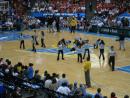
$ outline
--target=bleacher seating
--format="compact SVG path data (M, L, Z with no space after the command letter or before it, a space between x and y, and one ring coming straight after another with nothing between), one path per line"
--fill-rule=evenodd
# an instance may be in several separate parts
M22 73L15 71L15 67L9 68L6 67L6 65L0 64L0 82L2 82L4 86L5 90L1 95L0 93L0 96L5 96L5 98L8 96L11 96L8 98L12 98L12 95L18 87L22 88L22 96L29 96L27 97L23 97L26 98L40 98L40 96L42 96L41 98L79 98L83 95L66 95L55 91L48 88L44 87L44 81L42 80L38 80L32 79L30 80L23 78Z

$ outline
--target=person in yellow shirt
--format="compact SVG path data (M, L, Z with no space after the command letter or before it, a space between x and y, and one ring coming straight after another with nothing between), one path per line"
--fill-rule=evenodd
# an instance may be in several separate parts
M77 22L76 18L73 17L70 21L70 25L71 33L75 33L76 25L77 27Z
M86 59L88 60L84 61L83 66L84 67L85 79L87 87L91 87L90 75L91 63L90 58L88 58Z
M19 62L16 67L18 72L21 72L22 70L22 64L23 63Z

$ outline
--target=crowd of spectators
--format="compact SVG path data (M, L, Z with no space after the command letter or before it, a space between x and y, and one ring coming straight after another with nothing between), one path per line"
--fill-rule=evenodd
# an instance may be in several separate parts
M32 8L32 12L46 12L50 13L48 12L53 13L57 13L55 12L64 13L62 12L67 13L74 13L81 12L85 12L85 1L84 0L80 0L80 2L77 0L78 1L74 0L51 0L50 2L46 2L42 0L37 0L35 3L34 7Z
M114 0L110 3L106 3L105 0L97 0L97 2L96 9L92 9L93 12L94 10L94 15L91 21L89 21L89 24L103 27L101 26L116 27L128 27L129 25L129 21L125 16L122 20L118 18L119 15L124 12L127 11L127 5L126 7L127 2L126 1L128 0L124 0L119 2L114 1ZM38 0L39 1L36 1L32 9L32 12L37 12L52 13L54 14L58 12L61 13L80 13L85 12L85 1L83 0L79 2L78 0L52 0L47 2ZM85 16L80 17L76 16L76 17L78 20L77 29L84 29L86 24L86 20L85 22L84 19ZM59 16L61 17L61 21L63 21L63 23L67 24L66 18L68 18L69 17L63 18L65 17ZM92 2L89 4L93 5Z
M31 11L31 6L33 5L33 1L35 0L1 0L0 2L1 6L0 9L1 7L0 11L1 15L0 13L0 29L5 30L20 30L23 25L25 24L25 28L26 26L27 21L30 26L34 25L34 21L37 24L39 24L39 20L33 17L33 18L31 17L30 19L30 16L28 12L29 12L30 9Z
M118 2L113 0L111 3L106 3L105 0L99 0L97 3L96 9L95 11L95 15L93 19L93 20L97 21L101 21L99 20L103 21L99 23L103 25L103 26L107 26L112 27L110 26L121 27L125 27L123 26L128 27L129 25L129 21L128 19L124 17L126 19L122 19L122 20L118 18L119 15L127 11L128 10L128 6L126 6L127 2L127 0L120 1ZM94 18L97 17L99 18Z
M86 86L82 84L78 85L78 82L74 82L74 84L70 84L69 80L67 79L66 74L63 73L61 77L60 76L59 74L55 73L50 74L49 72L45 70L44 73L44 74L42 77L39 73L39 70L35 70L33 67L33 63L29 63L29 65L28 66L23 64L22 62L18 62L14 67L9 59L0 58L0 77L5 77L0 79L4 79L4 81L8 81L17 85L17 89L15 89L15 94L13 93L15 97L12 98L22 98L22 96L20 92L21 90L21 86L20 84L21 80L28 81L32 83L39 84L39 83L45 87L45 88L62 94L67 95L74 96L71 98L107 98L107 96L103 96L102 91L101 93L101 88L98 88L96 94L90 96L90 94L86 91L87 87ZM110 96L112 96L109 98L117 98L117 97L115 93L116 92L112 92ZM22 79L19 81L17 81L16 77ZM124 98L129 98L129 96L127 95L125 95ZM47 96L50 96L49 98L53 98L51 94ZM59 96L57 97L53 97L54 98L62 98ZM70 98L68 97L61 97L64 98ZM76 96L78 97L73 97ZM49 97L45 97L47 98ZM54 96L54 93L53 95ZM19 97L16 97L17 96Z
M45 18L50 16L43 17L37 18L39 17L30 17L29 13L24 14L23 12L27 12L30 10L31 12L35 12L52 13L52 15L55 15L56 12L60 13L80 13L85 12L85 1L83 0L50 0L19 0L16 2L11 2L14 0L10 1L9 0L11 7L10 5L9 11L5 12L3 11L1 15L1 17L4 17L0 23L0 28L2 28L2 30L18 30L27 29L32 28L30 29L36 28L40 28L41 25L42 27L47 24L44 23L47 23L47 18ZM77 19L77 25L76 29L79 29L84 30L88 25L88 29L91 26L95 25L100 27L104 26L111 27L128 27L129 25L129 20L126 18L125 17L121 19L117 18L119 15L121 13L125 11L126 11L127 7L125 6L127 2L123 1L118 2L120 3L115 2L109 3L105 3L105 0L97 0L97 8L92 10L93 12L94 10L94 16L93 14L91 21L89 18L88 22L85 18L85 16L80 16L80 14L78 14L75 16ZM61 28L68 27L69 27L69 21L67 20L73 16L58 16L59 18L59 25ZM20 4L19 6L17 9L18 4ZM22 15L18 13L22 13ZM22 10L22 12L21 12L20 10Z

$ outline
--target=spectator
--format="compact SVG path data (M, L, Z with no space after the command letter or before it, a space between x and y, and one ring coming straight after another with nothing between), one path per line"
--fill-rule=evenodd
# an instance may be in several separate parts
M41 80L41 76L39 74L39 70L35 70L34 78L34 82L35 81Z
M56 19L56 26L57 32L60 32L60 20L58 16Z
M4 62L3 58L0 58L0 64L1 66Z
M60 86L64 83L66 83L68 86L69 83L67 77L66 79L66 74L62 74L62 78L58 80L58 86Z
M13 96L12 94L13 98L22 98L21 92L21 88L17 87L15 92L14 90Z
M129 98L129 96L127 95L125 95L124 98Z
M20 72L22 71L22 64L23 63L19 62L18 63L16 66L17 71Z
M101 93L101 88L99 88L98 87L97 92L95 95L96 98L104 98L103 97ZM98 96L99 96L100 97L98 97Z
M79 88L82 93L83 98L86 98L87 97L86 86L85 86L82 84L81 83Z
M78 85L77 82L73 82L75 83L72 85L72 92L70 93L75 94L76 93L78 89Z
M52 74L52 78L48 72L46 71L44 72L45 78L44 76L45 83L44 87L45 87L58 92L66 95L71 95L72 97L73 98L91 98L91 97L87 95L86 88L87 87L81 84L80 83L80 87L79 88L77 82L74 83L74 85L69 85L67 78L66 80L66 75L64 74L62 74L62 77L58 82L62 83L58 88L57 83L56 77L58 80L58 75L55 73ZM4 64L0 64L0 77L3 79L4 76L4 81L8 81L9 85L13 83L14 84L10 87L13 89L13 85L15 86L19 85L19 86L23 87L22 82L24 82L23 78L24 78L26 77L21 77L21 79L17 78L19 76L28 76L28 72L30 72L27 70L33 70L33 64L31 63L29 63L29 68L26 67L28 66L22 66L20 70L23 70L20 72L17 71L20 69L16 67L19 65L22 65L22 62L21 64L19 63L14 66L17 68L12 67L8 67L7 65L11 65L7 62L11 61L7 59L5 61L2 59L0 59L0 63L2 61L4 61ZM13 98L22 98L22 95L21 88L18 87L13 93L12 95L11 93L12 97ZM105 96L103 97L101 93L101 88L99 88L98 87L97 92L92 98L107 98L107 96ZM34 79L37 80L39 80L41 76L40 77L39 72L40 71L36 70L34 75ZM29 90L31 86L29 85L33 85L30 83L33 82L33 81L29 82L24 83L24 86L30 86L29 88ZM110 98L117 98L115 93L113 91ZM129 96L127 95L125 95L124 98L129 98ZM38 81L35 83L43 83L42 81ZM49 98L53 96L51 94ZM61 96L60 93L59 96Z
M102 98L98 95L95 95L94 98Z
M43 85L47 88L49 88L52 83L52 78L49 73L46 77L45 84Z
M64 82L63 84L62 82L62 85L58 87L57 92L67 95L69 95L69 94L71 91L67 85L68 84Z
M119 50L123 49L125 52L125 33L123 32L122 31L119 35L119 43L120 45Z
M115 92L112 92L111 94L111 98L117 98Z
M45 81L48 74L48 71L46 69L44 72L43 81Z
M29 63L28 72L28 79L30 80L34 77L34 73L33 64L31 63Z
M56 80L58 83L59 79L59 74L56 74Z
M11 62L12 61L8 61L7 64L8 68L11 68L12 67Z
M23 76L26 80L28 77L28 67L26 66L24 66L23 71Z
M57 82L55 78L52 79L52 85L51 83L49 89L56 91L58 86L57 87Z
M20 74L15 70L12 72L12 74L15 78L16 77Z

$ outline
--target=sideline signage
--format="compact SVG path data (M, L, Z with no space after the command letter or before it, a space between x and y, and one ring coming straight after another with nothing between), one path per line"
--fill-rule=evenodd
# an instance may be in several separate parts
M32 12L31 15L33 17L40 17L53 16L53 15L56 16L67 17L72 16L79 17L77 16L81 17L85 17L85 13L51 13L37 12Z
M127 37L130 37L130 28L128 27L129 28L125 28L111 27L102 27L92 26L92 29L91 27L90 31L95 32L99 31L101 33L113 35L117 35L121 32L125 32Z

